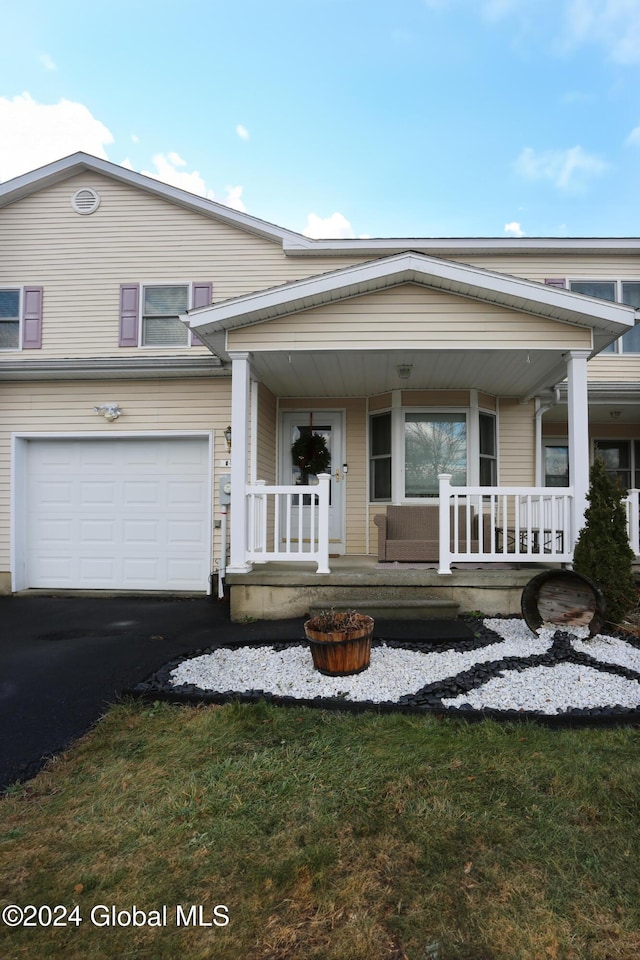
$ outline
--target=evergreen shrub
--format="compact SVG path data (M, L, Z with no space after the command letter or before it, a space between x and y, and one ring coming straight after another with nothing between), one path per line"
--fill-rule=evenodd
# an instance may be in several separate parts
M636 605L637 598L632 566L635 557L628 540L625 509L622 500L624 493L607 473L605 464L601 457L596 456L590 472L590 485L587 497L589 504L585 513L585 525L580 533L574 549L573 569L599 584L606 601L606 616L608 621L617 626Z

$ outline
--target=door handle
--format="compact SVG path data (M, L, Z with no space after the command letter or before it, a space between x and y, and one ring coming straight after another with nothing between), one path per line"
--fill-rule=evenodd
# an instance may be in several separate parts
M338 469L336 469L335 474L335 478L337 483L341 482L340 481L340 470Z

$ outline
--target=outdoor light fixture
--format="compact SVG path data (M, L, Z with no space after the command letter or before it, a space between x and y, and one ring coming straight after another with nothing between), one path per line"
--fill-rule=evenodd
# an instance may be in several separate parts
M102 404L93 408L94 412L104 417L107 421L111 422L118 419L123 412L118 403L116 402L111 402Z
M396 368L399 379L404 380L408 380L411 374L412 368L412 364L398 364Z
M229 452L231 452L232 438L232 432L230 424L224 431L224 435L227 446Z

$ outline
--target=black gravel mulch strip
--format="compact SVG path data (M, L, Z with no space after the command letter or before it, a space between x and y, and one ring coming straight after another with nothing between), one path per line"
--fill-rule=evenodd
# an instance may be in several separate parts
M640 682L640 672L621 666L605 663L574 649L568 632L557 630L547 653L521 657L509 657L484 663L446 679L427 684L415 693L404 695L396 702L352 701L341 697L308 699L278 695L263 690L233 691L204 690L193 684L173 685L170 681L171 672L183 662L222 648L265 647L279 651L307 645L304 639L279 643L260 641L228 643L220 642L171 661L142 682L125 691L125 695L150 701L164 701L179 704L195 704L254 703L263 701L285 706L344 710L354 713L364 712L425 714L476 721L489 718L501 721L534 721L551 727L634 724L640 723L640 709L614 705L595 708L572 708L553 714L522 710L475 709L469 704L453 707L445 706L442 701L468 692L509 671L521 672L531 667L544 666L551 668L561 663L573 663ZM501 637L478 620L469 618L452 622L458 625L438 633L450 633L437 639L373 639L372 647L382 645L430 653L446 651L465 652L483 648L487 645L503 642ZM640 638L611 632L606 635L619 638L640 650ZM422 633L432 633L432 627Z

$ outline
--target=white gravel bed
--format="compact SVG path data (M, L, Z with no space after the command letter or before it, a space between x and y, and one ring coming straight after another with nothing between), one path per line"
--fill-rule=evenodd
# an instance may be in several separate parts
M511 671L488 681L480 688L442 701L445 706L459 707L463 704L469 704L474 708L505 709L531 711L552 714L572 708L587 709L616 705L629 708L637 707L640 703L640 683L636 681L601 672L596 669L572 663L562 663L552 667L543 666L531 667L521 673Z
M594 657L601 662L627 667L640 673L640 650L617 638L599 635L590 641L585 642L578 640L571 642L576 651L584 653Z
M270 647L223 648L183 662L171 672L170 683L176 686L189 684L206 691L246 693L252 691L303 699L340 697L348 701L397 702L402 696L414 694L427 684L443 681L488 662L510 657L527 657L549 651L555 629L543 628L534 634L521 619L489 618L483 624L504 639L472 651L445 650L430 653L389 647L385 643L372 649L370 667L358 675L328 678L314 669L309 648L294 646L277 651ZM561 663L554 666L530 667L523 671L506 670L472 691L442 701L445 706L470 705L475 709L524 710L553 714L572 708L587 709L611 706L640 707L640 682L569 663ZM619 639L601 636L588 640L582 639L589 631L577 629L572 642L576 651L585 652L604 663L625 666L640 671L640 651Z
M388 647L384 645L372 648L370 667L360 674L344 677L327 677L314 669L310 651L304 647L294 647L284 651L275 651L267 647L260 648L222 649L184 662L171 673L171 682L175 685L192 683L205 690L244 692L257 689L277 695L306 698L346 696L351 700L369 700L374 702L397 701L401 695L414 693L428 683L446 679L480 664L510 656L526 656L546 652L550 646L548 638L538 638L527 629L527 637L491 644L473 651L459 652L448 650L426 654L421 652Z

